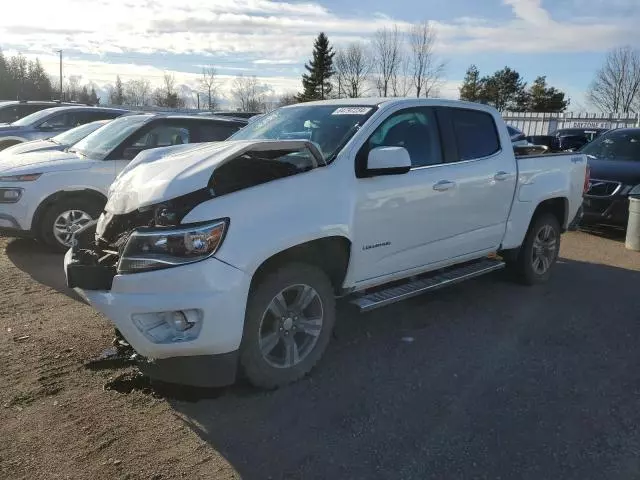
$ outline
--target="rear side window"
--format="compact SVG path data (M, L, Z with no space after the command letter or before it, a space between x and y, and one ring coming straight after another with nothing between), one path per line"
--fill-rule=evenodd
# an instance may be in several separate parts
M225 140L241 128L242 125L224 122L206 122L196 126L196 134L197 142L206 142L221 141Z
M9 106L0 109L0 123L9 123L14 121L20 118L18 114L16 106Z
M459 161L471 160L486 157L497 153L500 149L500 142L496 126L492 115L487 113L475 110L459 109L451 109L451 116L453 129L458 152L458 157Z

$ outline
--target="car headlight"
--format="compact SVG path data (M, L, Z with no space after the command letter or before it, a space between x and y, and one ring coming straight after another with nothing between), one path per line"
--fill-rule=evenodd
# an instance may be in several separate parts
M18 202L22 195L23 189L19 188L0 188L0 203L14 203Z
M12 175L4 176L0 176L0 182L25 182L34 181L38 179L43 173L35 173L33 174Z
M120 260L118 264L118 273L131 273L161 269L200 261L213 256L222 243L229 223L229 219L221 219L210 222L188 225L183 225L167 228L142 228L133 231L125 246Z

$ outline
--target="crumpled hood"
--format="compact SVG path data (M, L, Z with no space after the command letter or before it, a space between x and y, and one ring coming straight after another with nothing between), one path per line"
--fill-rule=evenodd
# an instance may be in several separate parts
M49 140L35 140L17 144L0 151L0 161L13 155L21 154L39 151L52 150L60 150L64 147Z
M74 153L57 151L42 151L9 156L0 160L0 174L5 175L16 175L38 173L45 173L55 171L65 171L85 169L91 167L91 160L83 158Z
M215 169L219 166L250 150L273 150L304 147L309 141L293 140L254 140L252 141L228 141L213 143L195 144L181 148L169 147L152 151L147 155L138 155L135 160L136 164L119 175L109 189L109 197L105 210L113 214L125 214L140 208L191 193L206 187Z

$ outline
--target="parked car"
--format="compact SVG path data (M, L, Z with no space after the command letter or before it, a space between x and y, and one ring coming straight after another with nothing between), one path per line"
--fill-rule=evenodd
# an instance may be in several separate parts
M80 125L98 120L115 118L127 113L127 110L97 107L79 106L57 107L39 111L5 126L0 126L0 151L13 145L32 140L49 138L63 132Z
M71 103L63 103L51 101L0 101L0 124L11 123L16 121L26 116L44 109L61 106L70 105L75 105Z
M623 128L612 130L603 134L584 147L579 151L587 156L591 174L588 190L585 194L583 206L584 211L582 223L596 223L626 226L628 218L628 198L630 194L640 195L640 128Z
M99 120L79 126L48 139L38 140L34 140L17 144L6 148L0 152L0 159L9 157L13 155L36 152L49 151L55 150L62 151L76 143L107 123L110 120Z
M530 285L547 281L557 258L561 235L578 212L586 179L586 158L582 154L515 158L510 135L499 113L488 105L433 99L372 99L368 98L305 103L281 108L240 130L228 141L203 146L135 165L112 184L104 213L75 237L76 243L63 260L69 286L77 288L93 306L107 316L136 351L148 360L140 366L152 378L195 385L216 385L233 382L238 365L252 384L269 389L300 379L319 361L330 339L335 317L335 296L346 297L363 312L508 266L521 281Z
M106 202L106 196L109 186L118 174L138 153L151 148L197 142L222 141L243 126L247 122L222 118L162 114L125 115L110 122L83 139L65 152L46 151L15 155L0 161L0 233L12 236L30 236L38 238L56 250L63 251L69 247L73 232L100 214Z

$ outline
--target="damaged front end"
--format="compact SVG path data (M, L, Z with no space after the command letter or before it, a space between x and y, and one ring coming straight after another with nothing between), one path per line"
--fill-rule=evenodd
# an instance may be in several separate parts
M205 222L189 224L180 224L187 214L197 206L212 199L269 182L312 170L324 165L324 161L316 146L307 141L276 141L244 142L239 145L211 147L214 153L208 157L202 151L198 151L199 159L176 155L171 164L172 155L147 164L140 164L115 182L106 207L99 219L76 232L66 271L68 287L89 290L110 290L115 275L141 272L182 265L205 259L215 254L222 242L230 223L230 218L218 218ZM174 198L166 199L158 198L171 192L178 193ZM203 187L187 193L182 192L198 184ZM161 162L168 165L159 173L158 167Z

